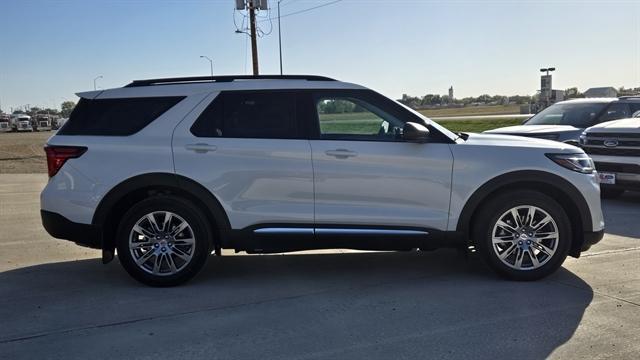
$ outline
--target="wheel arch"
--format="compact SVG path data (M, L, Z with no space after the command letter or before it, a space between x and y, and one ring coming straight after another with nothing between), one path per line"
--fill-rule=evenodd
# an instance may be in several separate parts
M91 223L99 228L103 253L103 262L107 263L113 259L115 247L115 237L118 225L123 215L130 206L144 199L157 194L170 194L183 197L192 202L203 212L212 226L214 233L211 246L217 252L222 248L231 228L227 215L217 198L203 186L192 180L180 175L169 173L147 173L130 178L120 183L110 190L102 199L97 207Z
M505 173L486 182L474 192L466 203L457 222L456 231L464 235L466 239L470 239L472 227L475 219L476 211L481 207L484 200L491 196L503 191L520 189L537 190L550 196L560 204L568 215L571 222L573 238L569 254L575 257L579 256L584 239L584 231L591 231L592 218L587 202L576 187L572 183L557 175L543 171L528 170Z

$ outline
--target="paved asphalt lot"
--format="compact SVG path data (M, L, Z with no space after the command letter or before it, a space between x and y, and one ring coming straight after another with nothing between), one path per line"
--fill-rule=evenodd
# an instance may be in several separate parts
M453 251L444 250L428 253L346 253L255 256L244 255L212 258L203 272L186 286L166 289L147 288L130 279L116 261L106 266L100 264L98 252L50 238L41 227L38 211L40 191L46 181L46 174L16 175L0 174L0 359L41 358L110 358L309 359L500 358L504 359L579 358L637 359L640 349L640 194L604 203L608 229L605 239L578 260L569 259L560 271L548 279L528 284L499 280L476 259L466 259Z

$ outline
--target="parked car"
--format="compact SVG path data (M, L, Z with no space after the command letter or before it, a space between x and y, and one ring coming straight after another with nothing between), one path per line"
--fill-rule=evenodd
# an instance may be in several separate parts
M628 190L640 191L640 113L637 117L607 122L586 129L580 139L580 144L587 154L593 159L600 178L602 196L608 198L618 197Z
M597 98L575 99L556 103L546 108L525 121L522 125L505 127L486 131L491 134L505 134L539 138L571 143L577 145L580 137L585 128L604 122L630 117L636 112L640 111L640 96L630 96L617 98Z
M81 98L65 126L47 141L46 150L50 180L41 194L42 223L50 235L102 250L104 263L111 261L116 250L121 264L137 281L156 286L174 285L187 281L200 270L211 252L221 255L221 248L257 254L331 248L375 250L428 250L440 247L474 247L497 273L514 280L537 280L559 269L568 254L575 257L603 238L604 222L600 206L599 187L591 159L578 147L545 140L486 134L455 134L411 109L362 86L316 76L221 76L134 81L125 87L77 94Z
M51 131L52 127L52 117L48 115L39 114L35 116L35 117L32 121L32 125L35 131Z
M18 132L28 131L32 132L34 130L33 129L30 116L25 114L17 114L12 116L11 121L11 126L13 131L20 131Z
M10 116L5 114L0 114L0 132L8 132L12 130L11 127L11 125Z

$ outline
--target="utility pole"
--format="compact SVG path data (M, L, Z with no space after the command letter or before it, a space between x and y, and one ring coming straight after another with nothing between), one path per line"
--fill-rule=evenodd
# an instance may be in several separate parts
M256 18L255 14L256 4L257 0L248 0L248 6L250 18L250 27L251 45L252 53L253 71L253 75L259 75L258 62L257 40L256 29Z

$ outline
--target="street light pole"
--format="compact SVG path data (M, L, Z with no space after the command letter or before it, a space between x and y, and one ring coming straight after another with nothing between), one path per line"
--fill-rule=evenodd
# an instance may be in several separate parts
M94 90L98 90L97 89L96 81L99 79L101 79L104 77L101 75L93 79L94 89Z
M210 62L210 67L211 77L215 76L214 75L213 67L213 63L212 59L208 58L210 57L204 56L200 55L202 56L199 57L207 60Z
M278 22L278 32L279 52L280 71L280 75L283 75L282 58L281 30L280 11L280 2L283 0L278 0L277 2Z
M540 72L547 73L541 77L541 95L544 99L545 107L549 105L552 93L552 85L550 72L556 71L555 67L549 67L545 68L540 68Z

